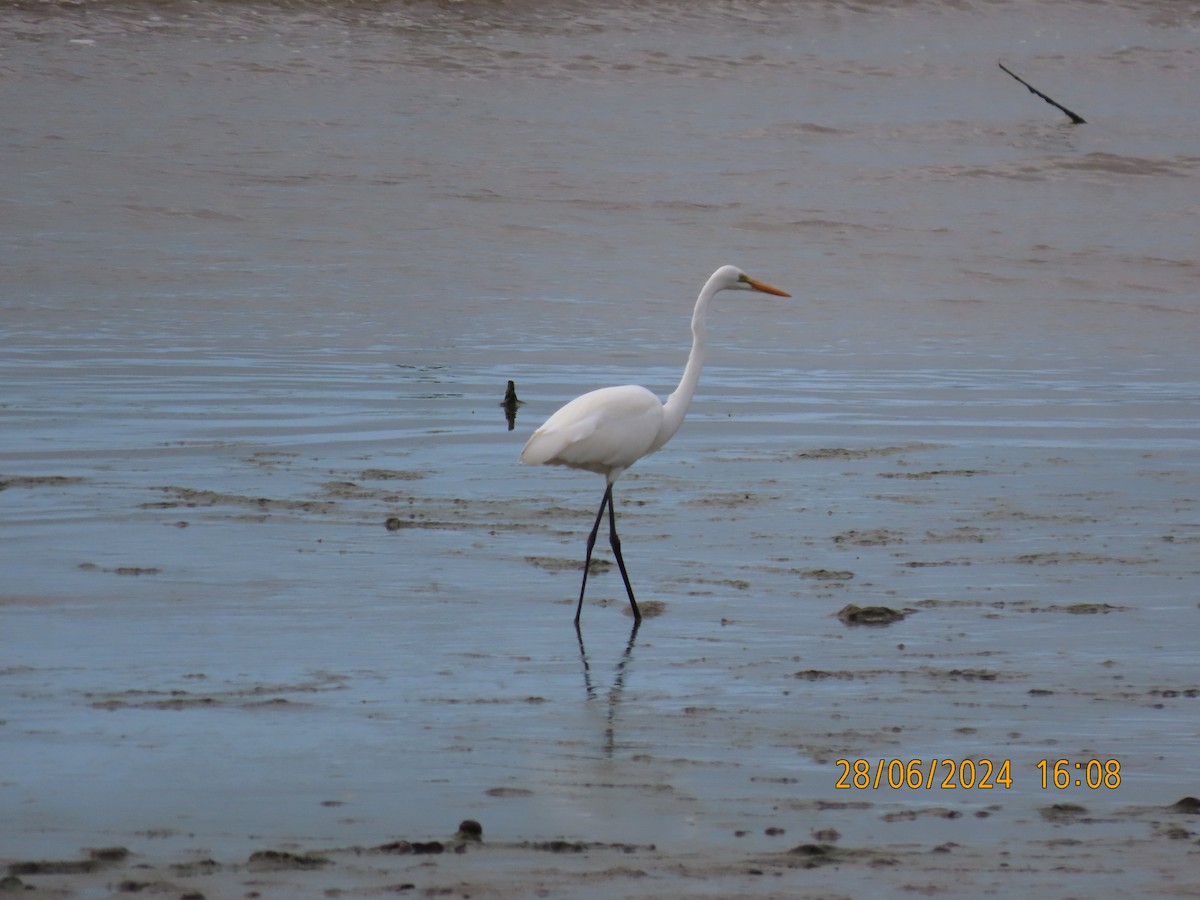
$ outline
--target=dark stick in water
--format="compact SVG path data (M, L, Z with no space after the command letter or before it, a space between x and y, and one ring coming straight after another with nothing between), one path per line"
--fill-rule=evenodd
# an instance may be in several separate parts
M508 380L507 387L504 399L499 405L504 408L509 432L514 430L517 410L525 402L518 399L515 388L515 384L513 380Z
M1071 110L1060 104L1045 94L1041 92L1007 68L1002 63L998 63L999 67L1013 78L1026 87L1030 92L1039 97L1049 104L1055 107L1067 115L1073 124L1086 124L1086 120Z

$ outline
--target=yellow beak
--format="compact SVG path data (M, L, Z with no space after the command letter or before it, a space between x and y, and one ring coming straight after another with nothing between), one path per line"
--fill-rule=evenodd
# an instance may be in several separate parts
M747 276L746 281L752 288L758 291L782 297L790 297L790 294L782 290Z

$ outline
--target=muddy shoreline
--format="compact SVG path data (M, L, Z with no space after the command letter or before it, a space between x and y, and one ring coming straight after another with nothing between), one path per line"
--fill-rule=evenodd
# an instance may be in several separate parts
M500 897L539 895L654 897L806 897L859 896L884 874L893 890L938 895L972 895L1018 890L1030 896L1053 896L1076 891L1083 882L1104 893L1113 884L1145 888L1153 883L1155 896L1186 896L1194 885L1174 878L1180 853L1193 856L1200 802L1189 796L1166 808L1128 808L1098 819L1078 803L1051 804L1038 810L1042 821L1053 825L1049 835L996 845L970 840L965 824L957 839L930 845L908 840L872 847L843 845L835 828L799 837L778 826L765 829L776 850L740 850L746 834L732 834L724 847L703 852L667 851L648 845L557 840L494 844L486 840L479 822L465 821L451 838L419 840L393 839L375 846L270 848L251 851L243 860L214 859L195 850L172 859L153 848L171 836L153 835L140 841L137 853L124 846L90 849L73 858L9 862L0 889L36 899L149 892L194 900L223 896L290 897L306 895L365 897L386 895ZM920 818L956 819L962 814L950 808L916 807L888 814L889 821L910 822ZM1001 802L974 814L978 820L1003 814ZM870 801L850 801L865 815L877 815Z

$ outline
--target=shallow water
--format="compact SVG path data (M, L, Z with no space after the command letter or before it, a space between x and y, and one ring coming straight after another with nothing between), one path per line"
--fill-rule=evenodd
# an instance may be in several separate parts
M765 827L836 828L848 843L1037 840L1060 831L1036 810L1068 799L1108 817L1194 793L1200 717L1194 648L1200 507L1197 216L1196 20L1178 4L990 6L794 6L766 3L585 6L230 4L15 5L4 9L3 100L2 538L1 797L6 858L141 839L213 854L253 840L352 843L448 831L470 815L492 836L722 846L737 832L766 847ZM522 441L559 404L588 388L633 380L668 394L685 359L691 299L711 269L729 261L793 293L794 300L721 294L710 316L711 357L685 429L617 486L625 551L640 598L663 609L631 638L620 579L610 570L591 580L581 648L570 625L584 535L601 491L594 475L518 467ZM838 791L836 759L1012 759L1010 791ZM1119 759L1119 790L1041 789L1036 760ZM888 628L846 627L834 616L847 602L915 610ZM1074 127L994 67L998 59L1089 120ZM511 377L525 402L510 432L498 404ZM886 817L930 807L960 809L967 819Z

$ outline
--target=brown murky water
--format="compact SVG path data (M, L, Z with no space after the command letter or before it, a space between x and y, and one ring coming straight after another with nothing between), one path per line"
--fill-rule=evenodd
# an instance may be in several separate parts
M1194 810L1163 811L1197 790L1200 687L1195 675L1200 497L1197 218L1197 20L1183 5L1053 3L1030 8L758 4L588 4L11 4L2 11L3 210L0 664L0 852L6 861L76 857L84 847L128 846L140 860L215 859L244 891L244 859L265 847L343 848L449 835L464 817L481 821L487 849L440 862L440 878L516 896L554 853L548 889L623 896L858 893L923 884L1023 892L1193 889ZM527 434L565 400L592 387L634 381L668 394L686 358L691 300L710 271L728 261L791 292L794 300L721 294L710 316L711 359L684 430L617 485L625 555L648 618L634 635L618 573L596 569L579 642L570 624L586 532L601 494L595 476L516 465ZM858 760L1009 762L1011 787L837 787ZM996 69L997 59L1089 120L1077 127ZM625 857L661 879L579 881L588 863L617 868ZM845 624L837 615L849 604L907 613L890 626ZM1066 788L1043 787L1039 760L1069 760ZM510 378L524 401L509 432L500 403ZM375 876L341 855L335 870L366 891ZM591 850L568 864L556 839Z

